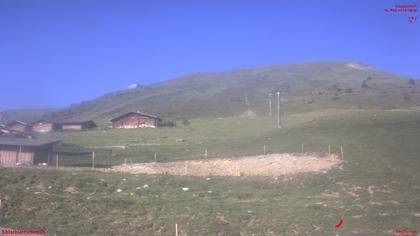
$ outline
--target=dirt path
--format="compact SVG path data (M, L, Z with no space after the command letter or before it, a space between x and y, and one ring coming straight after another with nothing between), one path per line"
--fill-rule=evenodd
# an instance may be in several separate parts
M327 170L343 162L334 155L329 155L321 157L315 155L305 154L298 155L296 154L269 154L271 155L251 156L238 158L222 159L196 160L181 161L164 163L147 163L124 165L114 166L111 170L131 173L164 174L190 176L276 176L285 175L303 172L318 172Z

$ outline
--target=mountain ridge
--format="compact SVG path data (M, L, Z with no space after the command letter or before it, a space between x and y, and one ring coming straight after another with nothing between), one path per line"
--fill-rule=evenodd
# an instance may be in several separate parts
M359 61L350 60L348 61L314 61L289 64L278 64L248 68L231 69L219 72L192 73L173 79L139 87L121 90L105 94L94 99L37 115L37 119L41 118L57 121L94 120L102 125L108 124L109 119L123 113L135 110L139 110L173 120L186 119L201 117L213 117L239 115L248 110L252 110L257 114L266 114L268 93L280 90L284 91L287 97L285 105L290 113L308 110L319 109L323 107L357 107L396 108L412 105L419 98L417 85L408 83L410 78L391 74ZM19 115L12 116L9 114L9 118L18 119ZM25 117L25 121L32 121L32 117ZM357 96L371 99L362 101ZM9 113L3 110L2 117ZM394 92L383 92L393 88Z

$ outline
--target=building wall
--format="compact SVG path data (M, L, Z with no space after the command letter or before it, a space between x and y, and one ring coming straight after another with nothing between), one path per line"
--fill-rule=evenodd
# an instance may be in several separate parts
M157 120L153 118L134 114L127 116L113 122L113 128L123 128L127 129L132 128L138 128L143 127L156 128L157 126Z
M52 123L48 122L38 122L32 125L32 131L41 133L50 132L52 131L54 126L53 125Z
M34 151L32 148L28 148L22 147L21 151L18 157L19 147L15 146L0 146L0 165L9 166L15 166L17 162L24 164L31 165L34 163L34 155L35 157Z
M0 165L7 166L11 166L16 164L16 160L17 152L16 150L6 150L2 149L1 151L0 149Z
M61 128L63 130L80 130L82 129L82 125L80 124L63 124Z
M19 146L0 146L0 165L7 166L15 166L17 162L28 165L32 165L40 163L48 163L49 160L51 160L53 153L53 144L41 146L35 147L22 147L19 156L19 160L17 160L17 155L19 150Z
M22 132L26 131L27 127L28 126L21 124L17 123L15 124L14 124L8 127L11 130Z

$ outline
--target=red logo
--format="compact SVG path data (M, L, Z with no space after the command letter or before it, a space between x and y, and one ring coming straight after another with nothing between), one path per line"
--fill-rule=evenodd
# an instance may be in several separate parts
M343 224L344 223L343 219L338 220L340 221L335 225L335 228L340 228Z

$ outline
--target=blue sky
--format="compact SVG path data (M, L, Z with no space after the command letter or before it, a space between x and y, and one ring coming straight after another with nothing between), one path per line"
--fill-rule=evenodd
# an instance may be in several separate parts
M305 1L299 0L279 1L236 1L200 0L184 1L74 0L0 0L0 78L1 82L0 109L61 107L91 99L106 93L127 87L131 83L149 84L178 77L190 73L223 70L237 68L318 60L357 60L396 74L420 78L420 19L417 13L386 13L383 9L392 7L396 4L419 4L419 0L375 0ZM417 16L417 21L409 24L407 16Z

